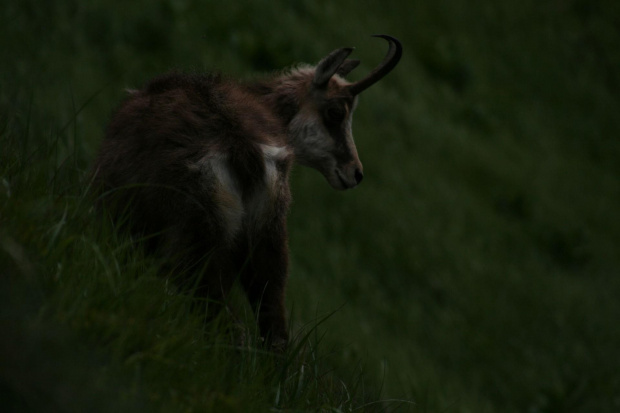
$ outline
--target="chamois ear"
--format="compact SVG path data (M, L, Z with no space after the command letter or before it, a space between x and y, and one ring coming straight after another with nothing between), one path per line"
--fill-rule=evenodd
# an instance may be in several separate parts
M360 60L356 59L346 59L340 66L336 72L339 76L344 77L347 75L360 64Z
M338 70L348 56L353 50L353 48L341 48L332 52L321 60L316 67L315 71L314 84L315 87L322 87L326 86L329 80Z

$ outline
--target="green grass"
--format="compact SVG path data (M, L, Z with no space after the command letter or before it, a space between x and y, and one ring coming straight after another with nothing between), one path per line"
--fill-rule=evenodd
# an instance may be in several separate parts
M5 1L0 10L0 318L3 331L0 352L0 399L14 411L243 411L610 412L620 410L620 328L620 215L620 7L614 1L516 2L325 2L245 2L204 4L192 1L135 2L114 6L102 1L21 1ZM382 58L386 46L369 34L389 33L402 40L406 52L398 69L362 96L353 127L366 178L362 186L346 193L332 191L317 172L296 167L292 182L294 202L289 221L292 257L288 299L294 343L283 359L258 350L251 314L240 298L238 304L247 326L248 346L235 347L239 330L225 318L206 327L186 297L175 294L157 274L156 263L95 215L86 194L88 172L109 115L124 92L169 69L218 70L244 79L301 61L314 62L336 47L354 45L362 63L352 76L360 77Z

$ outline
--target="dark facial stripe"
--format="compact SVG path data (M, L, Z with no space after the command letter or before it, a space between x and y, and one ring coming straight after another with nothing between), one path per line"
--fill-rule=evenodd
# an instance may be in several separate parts
M343 108L345 111L344 119L338 123L325 119L325 115L323 115L323 122L326 129L331 137L334 141L336 146L336 150L334 154L338 163L346 163L352 160L353 156L347 140L348 127L347 127L350 116L350 106L345 104Z

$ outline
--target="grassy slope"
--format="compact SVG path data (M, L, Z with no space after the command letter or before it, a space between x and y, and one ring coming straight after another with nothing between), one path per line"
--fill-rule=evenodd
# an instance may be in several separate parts
M402 39L406 54L397 71L362 97L354 127L367 178L359 189L342 194L331 191L317 173L297 168L293 182L295 202L290 219L292 262L289 300L295 328L339 309L319 330L325 334L318 353L308 352L295 364L279 403L286 408L354 407L382 396L413 398L416 411L611 411L618 407L618 318L620 219L619 123L620 13L614 1L537 3L509 1L496 5L484 1L374 4L357 2L235 5L202 5L188 1L140 3L116 9L103 2L20 2L7 2L0 10L0 130L2 134L0 210L0 263L11 281L4 289L2 321L16 339L4 349L3 375L11 378L0 390L16 404L54 402L58 406L95 406L108 399L111 409L159 405L164 410L213 408L237 410L274 405L282 367L258 354L228 352L221 332L202 337L200 322L188 314L185 298L167 295L151 264L93 219L82 200L83 179L110 110L122 96L122 90L170 68L219 69L242 77L302 60L315 60L336 46L357 45L363 72L381 58L384 46L367 34L384 31ZM312 369L337 369L337 376L324 376ZM344 388L353 393L358 383L357 401L349 403ZM78 389L86 395L82 400L66 399ZM15 279L31 278L25 288ZM357 382L363 369L366 388ZM297 381L303 391L290 388Z

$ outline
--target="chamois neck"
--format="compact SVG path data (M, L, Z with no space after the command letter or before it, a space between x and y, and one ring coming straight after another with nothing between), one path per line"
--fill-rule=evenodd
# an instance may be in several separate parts
M312 81L313 73L312 68L306 67L290 70L274 76L254 83L249 86L252 92L258 95L268 108L281 120L283 125L287 127L298 112L302 99L309 89Z

